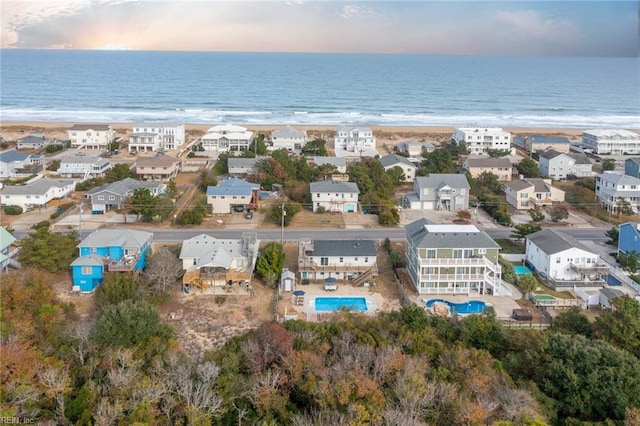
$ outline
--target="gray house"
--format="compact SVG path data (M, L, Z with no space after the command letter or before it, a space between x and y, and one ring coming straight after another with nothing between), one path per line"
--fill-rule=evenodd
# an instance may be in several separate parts
M141 182L127 177L126 179L94 188L86 193L87 197L91 200L91 206L92 214L103 214L112 209L117 209L122 208L127 198L131 196L136 189L147 188L154 197L158 196L164 193L166 189L166 184L159 182Z
M625 160L624 167L624 174L630 176L640 179L640 157L630 158Z
M235 177L245 177L248 175L255 174L257 171L256 166L259 161L265 160L271 157L266 156L258 156L253 158L240 158L232 157L228 159L228 175Z
M541 175L546 176L555 180L565 180L567 176L584 177L588 177L592 176L592 166L591 162L587 156L583 154L564 153L553 150L550 150L540 154L538 168Z
M399 167L402 171L404 175L404 182L412 182L415 180L415 176L417 168L414 164L405 157L395 154L390 154L385 156L380 157L379 160L385 170L388 171L395 167Z
M430 174L426 176L416 177L414 184L414 192L407 195L404 199L404 203L405 208L413 209L440 210L452 211L465 210L469 208L469 191L470 187L465 175L459 174Z

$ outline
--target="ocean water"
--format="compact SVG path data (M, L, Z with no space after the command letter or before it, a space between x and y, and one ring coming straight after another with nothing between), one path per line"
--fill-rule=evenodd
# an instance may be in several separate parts
M316 124L487 126L569 127L640 127L640 60L636 58L530 57L490 57L468 56L242 53L44 50L5 50L0 50L0 120L21 120L118 123L152 121L156 122L311 125Z

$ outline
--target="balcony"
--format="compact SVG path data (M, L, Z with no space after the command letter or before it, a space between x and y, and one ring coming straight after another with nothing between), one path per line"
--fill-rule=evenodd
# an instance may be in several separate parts
M547 278L547 282L555 289L570 289L574 287L588 288L591 287L602 287L606 286L606 282L602 279L590 280L556 280L552 278Z
M476 273L472 274L463 274L422 274L420 277L421 281L440 282L485 282L485 275Z
M581 274L588 275L607 275L609 272L609 267L603 264L591 264L577 265L573 263L570 263L570 268L574 271Z
M303 259L298 261L298 268L300 272L304 270L308 271L329 272L359 272L363 273L374 269L377 273L377 266L375 263L371 265L362 265L344 264L334 265L336 264L328 265L321 265L316 262L308 261Z
M483 257L476 257L472 258L420 258L420 266L449 266L453 267L458 266L487 266L492 263L487 259Z
M104 262L106 271L109 272L132 272L139 259L139 255L127 255L122 258L118 260L114 259L106 258Z

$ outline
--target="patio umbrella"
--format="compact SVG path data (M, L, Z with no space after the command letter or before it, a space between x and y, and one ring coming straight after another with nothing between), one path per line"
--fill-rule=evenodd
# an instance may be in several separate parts
M292 292L292 294L295 296L301 296L305 294L305 292L301 290L297 290Z
M328 283L334 283L336 282L336 278L332 277L329 277L324 280L324 281Z

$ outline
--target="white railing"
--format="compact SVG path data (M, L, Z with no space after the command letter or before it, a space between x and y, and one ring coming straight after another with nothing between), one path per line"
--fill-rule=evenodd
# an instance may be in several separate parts
M485 281L487 275L483 274L466 274L463 273L459 274L421 274L421 281L481 281Z

